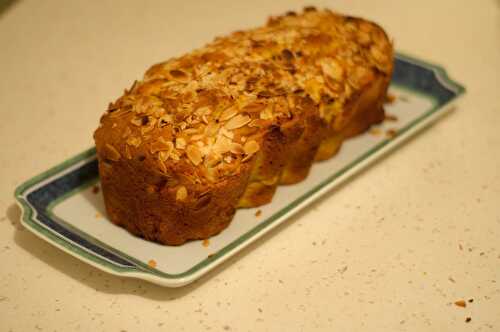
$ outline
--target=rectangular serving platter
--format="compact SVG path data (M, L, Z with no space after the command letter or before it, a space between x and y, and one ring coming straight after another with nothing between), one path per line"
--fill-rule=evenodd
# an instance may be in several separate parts
M386 121L361 135L345 141L340 151L334 158L314 165L308 178L302 182L291 186L280 186L270 204L254 209L239 209L229 227L221 233L207 241L193 241L177 247L159 245L136 237L107 221L101 193L97 191L99 180L95 150L91 148L20 185L15 192L15 197L22 210L22 223L28 230L66 252L102 270L119 276L139 278L167 287L178 287L194 281L275 227L284 222L292 215L375 161L381 156L398 146L406 139L432 123L452 108L454 103L465 91L464 87L450 79L443 68L402 54L397 54L390 93L397 98L391 103L386 105L386 112L396 117L397 121ZM261 215L257 218L256 211L261 209Z

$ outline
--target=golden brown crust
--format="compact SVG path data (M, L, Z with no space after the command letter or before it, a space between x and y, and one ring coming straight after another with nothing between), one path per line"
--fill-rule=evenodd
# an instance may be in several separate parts
M218 233L228 225L237 207L252 207L270 202L278 185L299 182L307 176L313 160L324 160L334 155L344 139L360 133L383 118L382 104L392 72L392 46L383 30L373 23L358 18L346 17L332 12L308 9L303 13L271 18L265 27L232 33L184 56L152 66L141 81L137 82L109 107L94 135L105 202L109 217L115 223L144 238L166 244L177 245L191 239L203 239Z

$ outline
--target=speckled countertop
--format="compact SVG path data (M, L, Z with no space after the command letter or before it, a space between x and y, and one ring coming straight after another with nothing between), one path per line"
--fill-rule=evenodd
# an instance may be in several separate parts
M394 331L500 331L500 48L500 0L469 1L334 1L315 4L372 19L382 24L394 39L397 49L445 65L451 76L466 85L468 92L456 111L333 193L323 199L194 284L178 289L166 289L142 281L119 278L100 272L40 240L19 225L19 209L14 205L13 190L22 181L91 146L93 129L108 102L117 96L152 63L185 52L220 34L263 23L268 15L304 6L297 1L206 1L199 5L193 1L22 1L15 3L0 14L0 115L0 211L0 331L185 331L208 330L255 331L259 330ZM465 309L453 303L465 299Z

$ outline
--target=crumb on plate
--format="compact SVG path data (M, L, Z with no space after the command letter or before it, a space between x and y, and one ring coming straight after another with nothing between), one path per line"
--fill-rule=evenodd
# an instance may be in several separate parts
M153 268L155 268L157 266L157 262L153 259L151 259L148 261L148 265Z

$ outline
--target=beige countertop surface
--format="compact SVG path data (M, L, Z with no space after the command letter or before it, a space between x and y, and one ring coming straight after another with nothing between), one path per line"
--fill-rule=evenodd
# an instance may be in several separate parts
M180 54L229 31L263 24L267 16L304 6L300 1L110 1L24 1L15 3L0 14L0 143L0 326L0 331L261 331L500 331L500 0L467 1L340 1L307 2L378 21L394 38L396 49L445 66L450 76L468 88L457 110L304 212L195 283L179 289L167 289L138 280L120 278L101 272L35 237L19 225L20 210L14 205L13 190L23 181L93 145L92 133L104 108L152 63ZM457 307L454 301L474 299L466 308Z

